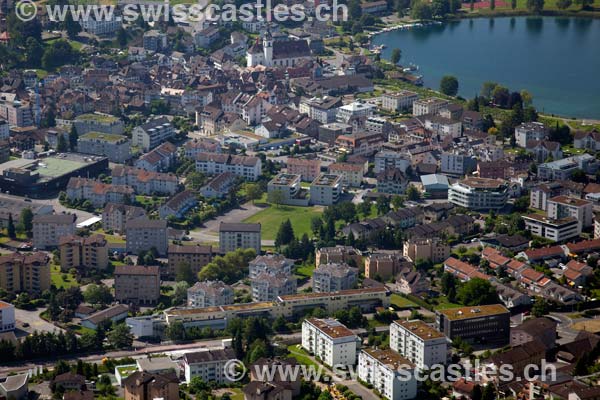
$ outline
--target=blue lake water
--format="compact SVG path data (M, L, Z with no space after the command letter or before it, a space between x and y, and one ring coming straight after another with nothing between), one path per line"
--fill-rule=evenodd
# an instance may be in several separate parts
M459 81L459 94L468 99L480 92L483 81L494 81L514 91L525 89L533 95L535 105L540 112L571 117L600 119L600 20L562 17L501 17L503 18L461 20L409 30L386 32L374 37L372 41L374 45L385 44L382 56L389 59L392 49L399 48L402 52L401 65L413 63L419 66L419 74L423 75L425 86L438 89L440 80L445 75L455 75Z

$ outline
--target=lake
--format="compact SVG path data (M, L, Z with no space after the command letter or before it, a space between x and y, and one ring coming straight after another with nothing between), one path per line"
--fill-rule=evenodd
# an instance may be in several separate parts
M388 60L393 49L398 47L403 52L400 64L407 65L413 63L419 66L419 74L423 75L425 86L438 90L440 79L445 75L455 75L459 81L459 94L466 98L472 98L479 93L483 82L492 81L507 87L512 91L528 90L533 96L535 105L540 112L571 117L600 119L600 20L562 17L503 17L462 20L408 30L385 32L372 38L373 45L386 44L382 56Z

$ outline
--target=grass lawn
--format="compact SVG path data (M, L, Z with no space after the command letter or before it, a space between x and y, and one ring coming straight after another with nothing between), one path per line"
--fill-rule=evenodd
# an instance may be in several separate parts
M302 265L296 268L296 275L303 277L308 278L312 277L315 267L312 265Z
M399 308L406 308L419 307L417 304L406 298L395 293L391 295L391 297L390 301L392 305L394 305Z
M319 365L312 360L307 352L298 345L291 345L287 347L289 353L291 357L295 358L300 364L310 366L318 367Z
M57 288L68 288L73 286L77 286L79 285L74 276L66 272L61 272L60 266L56 265L51 265L51 281L53 285ZM66 276L66 279L63 278L63 275Z
M69 330L76 334L81 335L85 333L90 333L90 334L95 332L94 330L77 324L70 324L67 326Z
M125 237L117 236L119 235L109 234L106 233L101 229L98 230L94 232L97 233L104 235L107 242L115 244L125 244L126 242L124 238Z
M311 226L311 219L315 216L319 216L323 213L321 208L311 207L288 206L283 205L278 207L271 206L244 220L243 222L254 223L261 223L262 229L262 239L270 240L274 240L281 223L289 219L292 225L295 235L299 238L305 233L312 237Z
M462 307L462 305L457 304L449 302L445 296L441 296L437 299L439 303L433 308L436 310L440 310L452 308Z

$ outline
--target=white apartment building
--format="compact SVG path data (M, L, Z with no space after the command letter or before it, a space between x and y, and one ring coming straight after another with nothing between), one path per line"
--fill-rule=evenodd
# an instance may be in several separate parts
M322 124L330 123L335 121L338 108L343 105L340 97L325 96L321 98L314 97L312 98L303 98L299 105L299 113L306 113L311 118L318 121Z
M250 279L251 283L252 299L256 302L263 302L274 301L281 296L296 294L297 288L297 283L296 278L290 275L282 273L277 273L273 274L266 272L262 272L255 279Z
M563 196L557 196L548 200L547 207L547 214L549 218L556 219L561 219L567 217L573 217L577 219L581 229L589 227L593 225L593 205L590 201Z
M334 292L344 290L353 289L356 284L358 276L358 270L344 263L329 263L320 265L314 270L313 275L312 284L314 292Z
M470 177L454 184L449 187L448 196L448 201L457 206L467 208L473 210L478 210L501 209L506 205L508 198L508 188L506 182L502 180Z
M59 241L61 237L72 235L75 233L75 226L76 214L58 214L38 215L40 214L34 216L33 221L33 246L38 249L45 249L49 247L55 247L59 245Z
M575 217L567 217L559 219L552 219L542 215L536 214L531 214L522 217L524 220L526 229L530 231L534 235L548 239L557 242L562 242L577 237L581 234L580 223Z
M130 149L130 141L126 136L109 134L96 132L89 132L79 137L77 145L78 152L86 154L102 155L108 157L110 162L123 163L131 158Z
M152 195L154 194L173 195L177 192L178 186L178 180L176 175L171 173L163 173L145 170L133 167L118 165L112 169L112 183L115 185L126 185L132 187L137 194Z
M166 117L161 117L153 119L141 125L134 128L132 132L132 145L140 147L146 152L151 150L175 135L175 129Z
M256 157L248 156L214 153L205 152L201 153L196 156L196 171L201 172L206 175L217 175L225 172L229 172L246 180L256 181L261 174L262 164L260 158Z
M418 94L414 92L410 91L400 91L398 92L390 93L386 93L382 95L382 103L381 107L386 110L391 111L407 111L412 109L414 102L418 100Z
M83 18L79 22L81 26L82 30L94 35L101 36L106 36L114 34L121 26L121 20L115 16L111 14L110 18L101 18L97 19L92 17L90 18Z
M260 274L264 272L272 274L282 273L288 275L292 274L294 264L294 260L285 258L283 255L277 254L269 254L265 255L259 255L253 260L249 262L249 278L252 279L256 278Z
M598 162L593 155L587 154L588 153L561 159L546 163L539 164L537 174L539 180L547 181L560 180L569 180L574 171L580 169L587 173L595 173L598 168Z
M440 115L433 115L426 117L424 123L425 129L432 132L437 135L442 139L447 137L458 138L462 135L462 126L461 122L439 116Z
M427 114L434 114L436 113L449 104L450 103L446 100L439 98L431 97L433 98L420 99L413 102L413 116L419 116Z
M206 281L202 282L197 282L187 290L187 307L201 308L233 304L234 302L234 292L231 286L227 285L221 281Z
M366 118L372 116L376 106L372 104L359 101L354 102L343 106L338 108L336 117L336 121L342 123L349 123L353 118L360 117L364 117Z
M258 255L261 251L261 225L252 223L225 223L221 222L219 229L219 245L221 252L229 252L239 249L254 248Z
M2 301L0 301L0 332L11 331L15 329L15 314L14 307L12 304Z
M302 347L326 364L330 366L341 365L356 365L357 352L360 344L360 338L340 322L334 319L323 319L311 318L305 320L302 325Z
M314 205L323 205L328 206L337 203L342 190L342 178L340 175L328 174L321 174L310 184L310 203Z
M399 354L391 350L369 349L364 349L359 353L358 364L358 377L363 381L373 386L385 399L392 400L405 400L414 399L417 394L417 382L414 372L415 368L414 364Z
M548 132L546 128L543 123L537 122L527 122L521 124L515 128L515 136L516 144L523 148L527 148L527 142L534 140L541 141L546 139Z
M383 150L376 153L374 159L374 173L376 174L382 172L387 169L395 168L400 170L405 174L411 163L410 156L409 154L397 152L389 150Z
M441 172L446 174L459 175L464 175L470 170L475 170L477 165L475 159L468 155L456 153L444 152L441 158Z
M185 381L189 384L194 377L199 377L205 382L215 382L218 384L230 383L227 377L225 365L228 361L236 358L235 352L231 349L213 349L208 350L184 354L183 361Z
M283 204L291 204L293 200L297 197L301 189L301 175L295 174L291 174L281 173L276 175L272 180L268 182L267 188L267 192L269 195L277 191L282 193Z
M394 321L390 326L390 348L402 355L415 364L418 369L427 369L432 366L438 364L445 364L448 357L448 340L445 335L438 331L421 320L414 320L410 321Z

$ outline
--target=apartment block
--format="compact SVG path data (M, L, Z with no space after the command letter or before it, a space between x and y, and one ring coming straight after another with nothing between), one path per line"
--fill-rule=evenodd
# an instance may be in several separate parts
M129 254L138 254L142 251L147 251L155 248L160 255L166 255L168 242L167 235L167 220L151 220L144 217L130 220L125 224L126 240L126 249Z
M361 186L364 174L364 169L363 165L359 164L345 163L332 163L328 169L330 174L338 175L342 177L341 181L343 186L348 187L359 187Z
M262 165L260 158L247 156L216 153L207 153L201 153L196 156L196 171L204 173L206 175L217 175L225 172L229 172L246 180L255 181L260 177Z
M411 164L410 154L387 150L381 150L375 154L375 159L374 171L376 174L385 171L385 170L395 168L400 170L405 173Z
M360 346L360 338L340 322L334 319L323 319L312 318L304 320L302 327L302 347L325 364L330 366L339 365L356 365L357 353Z
M328 174L321 174L310 184L310 203L316 205L323 205L327 206L332 205L338 202L342 191L342 178L340 175Z
M358 269L350 266L344 263L328 263L326 264L321 264L313 271L312 286L314 292L334 292L344 290L353 289L357 283L358 273Z
M76 214L58 214L38 215L40 214L34 216L33 221L33 246L38 249L44 249L58 246L61 237L75 234L75 226Z
M43 251L30 254L12 253L0 256L0 288L9 293L17 294L22 292L26 292L32 294L40 294L44 291L50 288L51 281L50 276L50 271L49 258Z
M568 217L572 217L577 219L582 230L593 225L593 205L590 201L564 196L557 196L548 200L547 207L547 214L549 218L556 219L560 219Z
M172 195L176 193L178 188L178 179L173 173L163 173L151 171L147 171L142 169L132 167L117 165L112 170L112 183L115 185L127 185L133 188L137 194L148 195L160 194L161 195Z
M286 173L280 173L268 182L267 187L267 192L269 196L272 196L274 192L280 192L281 196L282 204L295 205L296 202L300 201L299 196L301 189L301 175L298 175Z
M573 217L566 217L559 219L554 219L538 214L530 214L522 216L522 217L525 222L525 228L531 232L534 235L548 239L554 242L561 242L579 237L581 233L581 222Z
M457 206L473 210L480 210L501 209L506 205L508 198L508 187L505 181L501 180L482 178L469 177L450 186L448 192L448 201Z
M220 251L224 253L240 249L253 248L259 255L261 251L261 225L252 223L225 223L221 222L219 228L219 243Z
M408 258L414 262L417 260L423 260L430 261L434 263L438 263L445 260L450 256L451 250L449 245L445 241L435 238L425 239L411 238L403 242L403 256Z
M381 107L385 110L394 112L399 111L403 112L407 111L412 110L414 102L418 100L418 94L414 92L410 91L398 91L400 92L386 93L382 94L382 103Z
M160 297L160 275L158 266L140 266L124 265L124 266L115 266L114 279L115 299L120 302L126 304L133 304L145 306L148 305L155 305L158 301Z
M363 349L360 353L358 359L358 377L378 391L383 398L390 400L405 400L414 399L417 395L417 380L414 373L415 365L405 358L392 350L372 349Z
M438 112L450 103L446 100L439 98L431 97L433 98L420 99L413 101L413 116L419 116L427 114L434 114Z
M108 157L109 161L117 163L121 163L125 162L131 158L130 145L130 141L126 136L109 134L92 131L80 136L77 143L77 151L81 153L104 156Z
M515 136L516 144L522 148L526 148L529 141L541 141L547 139L548 131L544 124L539 122L525 122L516 127L514 132Z
M15 317L14 306L11 304L0 300L0 332L5 332L14 330L16 322Z
M340 245L333 247L323 247L316 250L315 265L318 265L330 263L345 263L355 267L358 267L362 265L362 255L360 251L350 246L345 246Z
M365 258L365 276L372 279L376 277L386 280L394 276L403 268L412 264L402 257L401 253L397 252L375 252Z
M61 270L66 271L72 268L89 268L101 270L106 269L109 263L108 252L108 245L104 236L100 234L95 234L88 237L84 237L73 235L61 237L59 244Z
M102 222L104 231L111 231L119 233L124 233L126 223L130 220L142 217L146 217L146 212L143 208L129 205L112 203L107 203L102 214Z
M179 400L179 380L175 372L165 373L151 373L139 371L135 371L124 379L122 383L124 394L124 400L151 400L159 398L165 400Z
M261 272L256 277L250 279L253 302L264 302L273 301L282 296L295 294L297 290L297 283L296 278L292 275L281 273L275 273Z
M371 116L376 108L376 106L372 104L360 101L356 101L350 104L344 105L338 108L336 116L336 121L340 123L351 123L352 119L357 118L366 118Z
M220 281L205 281L203 282L197 282L187 290L187 306L197 308L210 307L233 304L234 302L234 292L232 287Z
M169 120L165 117L160 117L158 118L152 119L141 125L133 129L132 134L132 145L142 148L146 152L151 150L175 135L175 129Z
M228 361L237 358L233 349L214 349L184 354L183 361L185 381L189 384L194 377L199 377L205 382L213 382L220 384L231 383L225 373L226 369L225 367Z
M124 132L124 123L118 118L107 114L93 113L88 114L83 114L76 117L73 121L73 126L75 126L77 132L80 137L90 132L96 132L101 134L114 135L122 135Z
M327 124L335 121L338 108L342 106L343 104L340 97L325 96L321 98L314 97L312 98L302 98L299 105L299 113L306 113L311 118L323 124Z
M308 159L293 157L288 157L286 162L287 170L287 174L300 175L303 181L312 181L320 174L321 168L321 162L318 158L312 159Z
M497 304L491 305L483 305L466 307L462 307L436 311L436 329L452 340L459 337L464 341L468 343L476 343L484 345L492 345L498 347L502 346L510 342L510 313L503 305Z
M212 261L213 257L216 255L211 245L201 245L197 244L195 245L168 245L168 274L173 277L176 275L177 267L181 264L188 264L195 276L206 264Z
M31 104L26 102L22 102L17 99L16 94L8 93L0 93L0 118L1 118L7 121L10 127L25 127L33 125L33 121Z
M449 356L448 340L442 333L420 320L413 320L409 321L394 321L390 326L390 348L402 355L415 364L418 369L427 369L437 364L445 364Z
M82 201L89 200L95 208L103 207L108 203L118 203L123 204L131 201L134 197L134 190L132 187L125 185L109 184L93 179L77 177L71 177L67 185L66 193L68 200Z

